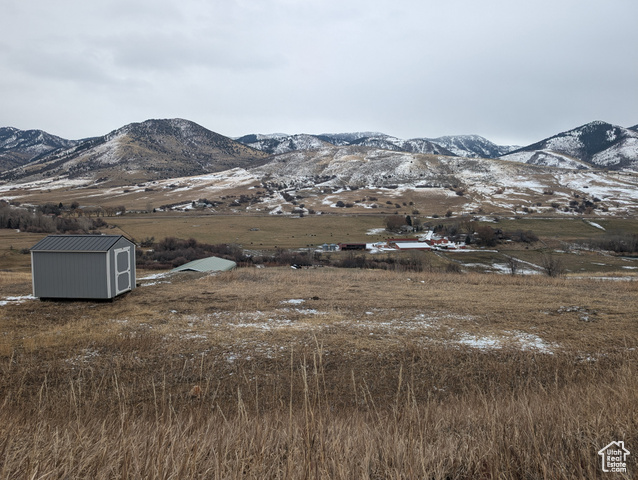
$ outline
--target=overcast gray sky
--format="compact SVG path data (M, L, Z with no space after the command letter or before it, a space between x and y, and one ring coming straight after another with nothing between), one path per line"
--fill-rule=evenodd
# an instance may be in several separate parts
M187 118L223 135L237 136L249 133L308 133L378 131L404 138L476 133L498 143L525 145L597 119L624 126L638 125L638 1L630 0L318 0L4 0L0 20L0 126L42 130L70 139L101 135L129 123L154 118Z

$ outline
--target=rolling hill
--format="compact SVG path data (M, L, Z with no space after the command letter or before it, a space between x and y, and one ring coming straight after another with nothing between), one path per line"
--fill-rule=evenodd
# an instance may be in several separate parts
M139 123L132 123L101 137L93 138L64 150L57 150L20 167L4 172L0 178L6 181L27 181L60 176L107 182L111 184L127 184L152 180L203 174L239 167L246 168L264 164L269 155L211 131L195 123L181 119L149 120Z
M517 148L510 146L498 146L480 136L474 135L449 136L435 139L417 138L405 140L378 132L355 132L349 133L310 135L305 134L301 135L273 134L269 135L249 134L236 140L257 149L273 154L281 154L299 150L310 151L325 148L327 143L337 146L361 146L393 151L451 156L460 156L474 158L496 158Z
M512 184L503 180L514 172L520 183L550 169L591 170L595 175L600 169L638 171L638 133L634 128L623 128L603 122L593 122L522 148L499 146L477 135L468 135L404 140L377 132L359 132L315 135L301 134L247 135L234 140L184 119L164 119L132 123L102 136L82 141L65 140L39 131L22 131L6 128L0 130L0 153L5 165L0 180L6 186L35 182L57 184L123 186L165 179L182 178L238 169L248 172L255 181L310 185L328 182L335 186L411 186L463 186L471 182L480 182L490 186Z
M53 151L70 148L82 142L77 140L68 140L48 133L41 130L21 130L11 127L2 127L0 130L0 171L11 169L20 166L49 153Z
M503 159L525 163L550 165L569 168L603 168L613 170L638 170L638 132L631 128L624 128L600 121L595 121L574 129L556 135L526 147L522 148L502 157Z

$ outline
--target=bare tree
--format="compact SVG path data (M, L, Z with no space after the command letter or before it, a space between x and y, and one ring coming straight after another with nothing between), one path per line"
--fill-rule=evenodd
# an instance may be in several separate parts
M541 265L543 272L547 275L551 277L558 277L564 275L566 270L562 261L559 257L557 257L550 253L544 253L541 259Z
M508 255L506 263L511 275L514 276L520 270L521 266L521 262L517 259L513 257L509 256Z

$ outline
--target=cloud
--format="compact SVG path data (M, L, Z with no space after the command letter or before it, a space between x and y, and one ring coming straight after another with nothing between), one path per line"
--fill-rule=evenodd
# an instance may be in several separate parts
M108 0L101 2L27 0L8 4L0 21L5 39L0 49L0 66L6 74L0 78L0 126L22 117L27 129L50 124L81 135L105 133L98 129L151 118L185 117L225 134L281 131L313 133L342 130L380 130L400 137L433 136L461 133L479 133L495 141L531 142L595 119L636 125L638 67L628 46L637 44L638 34L633 24L638 16L638 3L628 0L593 3L574 0L529 2L452 0L445 2L406 0L180 0Z

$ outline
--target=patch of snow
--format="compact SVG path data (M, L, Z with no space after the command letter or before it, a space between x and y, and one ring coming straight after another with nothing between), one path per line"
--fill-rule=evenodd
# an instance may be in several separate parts
M535 350L544 353L553 354L552 348L556 348L556 345L549 344L537 335L521 332L513 332L514 338L519 342L521 350Z
M517 343L519 348L524 351L537 351L542 353L553 354L552 348L556 346L547 343L542 339L536 335L522 332L504 332L512 336L499 338L491 336L482 336L466 334L461 335L461 337L456 343L483 350L503 348L507 344L507 340L512 340Z
M501 341L493 337L487 337L475 336L464 334L458 341L457 339L457 343L479 349L483 350L488 349L493 349L502 347Z
M173 274L171 273L173 272L163 272L161 273L153 274L143 277L137 279L139 280L149 280L162 279L168 277Z
M603 231L606 230L606 229L597 223L587 220L586 219L586 223L587 223L596 228L603 230Z
M279 303L290 304L301 304L305 303L305 300L303 299L292 299L288 300L282 301Z
M24 296L12 296L6 297L1 301L0 302L0 306L4 306L10 304L14 304L23 303L29 300L33 300L37 298L32 295L28 295Z

